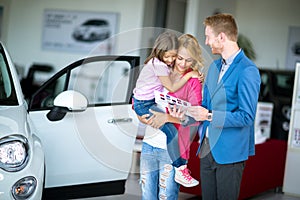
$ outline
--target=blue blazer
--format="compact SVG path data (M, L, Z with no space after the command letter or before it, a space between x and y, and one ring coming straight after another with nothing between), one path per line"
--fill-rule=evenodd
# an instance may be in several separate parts
M212 111L213 117L211 122L205 121L203 123L202 130L201 130L199 151L207 128L209 132L209 141L212 154L216 162L220 164L225 164L243 161L248 159L248 156L255 154L254 129L254 123L261 81L259 71L255 64L245 56L243 50L241 50L232 63L224 75L219 83L217 82L221 65L221 59L215 60L211 65L208 71L206 81L204 85L203 100L202 106Z

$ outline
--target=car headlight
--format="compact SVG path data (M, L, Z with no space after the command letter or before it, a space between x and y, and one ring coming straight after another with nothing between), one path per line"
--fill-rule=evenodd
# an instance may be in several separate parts
M13 135L4 138L0 140L0 168L1 168L6 171L12 172L13 171L18 171L24 168L26 165L28 161L28 143L26 138L22 136L18 135Z

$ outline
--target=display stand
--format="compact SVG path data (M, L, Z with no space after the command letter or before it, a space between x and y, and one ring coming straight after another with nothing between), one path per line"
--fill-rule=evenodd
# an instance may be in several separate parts
M292 100L291 115L289 134L288 143L286 162L284 179L283 192L295 196L300 196L300 192L299 188L300 182L300 61L296 65L296 71L294 83L293 98Z

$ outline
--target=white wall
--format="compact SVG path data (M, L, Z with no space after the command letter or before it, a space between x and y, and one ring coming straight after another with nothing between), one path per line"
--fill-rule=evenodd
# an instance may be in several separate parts
M156 13L147 9L156 8L148 5L154 3L154 0L50 0L28 0L24 1L16 0L0 0L0 6L4 6L4 12L2 28L2 39L10 52L14 62L27 68L34 62L47 63L51 64L58 68L66 65L73 61L86 56L81 54L74 54L63 52L46 51L41 49L42 26L43 14L44 9L59 9L85 11L95 11L116 12L120 13L119 31L123 37L120 37L117 43L117 53L122 53L135 54L134 50L137 50L151 42L148 41L141 43L141 36L143 33L138 30L144 25L148 27L152 23L144 23L147 21L153 21L154 17L150 15ZM205 17L212 14L217 10L224 12L229 12L235 15L239 26L240 32L246 35L252 42L257 54L256 64L262 68L285 68L289 26L300 26L300 13L298 10L300 4L299 0L235 0L187 0L187 6L185 23L185 32L194 34L198 39L201 45L210 53L209 49L204 46L204 28L202 24ZM144 10L148 11L146 16L144 16ZM148 17L146 21L143 17Z
M287 68L286 63L286 57L288 44L289 26L296 26L300 27L300 11L299 13L300 4L300 0L255 0L237 0L237 5L236 14L240 32L247 36L252 42L257 54L256 64L262 68L284 69Z
M205 45L205 41L204 28L203 22L206 17L212 15L217 11L219 12L235 14L236 7L236 0L225 0L227 1L221 0L187 0L187 4L188 2L186 14L187 13L185 24L185 32L193 35L197 37L198 41L202 48L202 52L205 62L205 66L204 72L206 72L212 60L216 58L216 56L213 56L209 47Z
M132 30L141 27L143 22L143 6L144 1L140 0L100 0L46 0L28 0L24 1L16 0L0 0L0 5L4 5L4 11L7 16L8 26L4 27L4 41L15 63L23 66L27 68L34 62L49 63L58 69L78 59L87 56L83 54L75 54L64 52L45 51L41 49L43 14L44 9L59 9L77 11L115 12L119 13L120 18L118 31L121 32ZM128 49L135 49L139 46L140 40L140 35L135 32L135 34L131 34L125 33L126 38L119 39L123 41L117 41L116 53L120 52L128 52Z
M205 17L210 15L217 11L232 13L236 18L240 32L249 38L252 42L258 58L255 61L258 67L262 68L285 69L289 67L286 66L286 58L288 43L289 26L295 26L300 27L300 11L299 13L300 4L300 0L275 0L227 0L188 0L188 4L186 22L185 31L196 35L201 45L204 46L205 50L210 53L210 50L204 44L204 32L203 21Z

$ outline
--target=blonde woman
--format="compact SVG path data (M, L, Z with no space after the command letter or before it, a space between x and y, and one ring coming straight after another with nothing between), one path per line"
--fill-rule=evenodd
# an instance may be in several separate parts
M177 182L174 181L176 168L172 166L172 162L167 151L166 138L165 134L159 131L156 135L151 135L147 130L142 145L140 170L141 176L142 199L178 199L179 186ZM198 71L203 65L203 61L201 55L201 49L196 38L189 34L185 34L179 37L179 45L177 58L176 58L173 70L171 72L171 79L175 82L181 79L184 75L190 71ZM188 101L193 105L200 105L202 98L201 93L202 85L197 78L191 78L182 88L175 92L170 94L184 100ZM154 112L154 116L147 120L147 115L139 117L141 121L156 128L160 127L167 123L182 124L179 119L171 116L166 113ZM180 151L188 154L189 148L189 142L186 144L187 138L192 140L197 131L198 122L197 122L188 127L184 128L180 125L178 130L177 141L179 140ZM187 178L187 181L198 184L198 181L194 179L190 179L190 175L186 167L188 156L184 157L184 154L181 154L185 164L183 168L180 172ZM182 142L182 137L185 140Z

